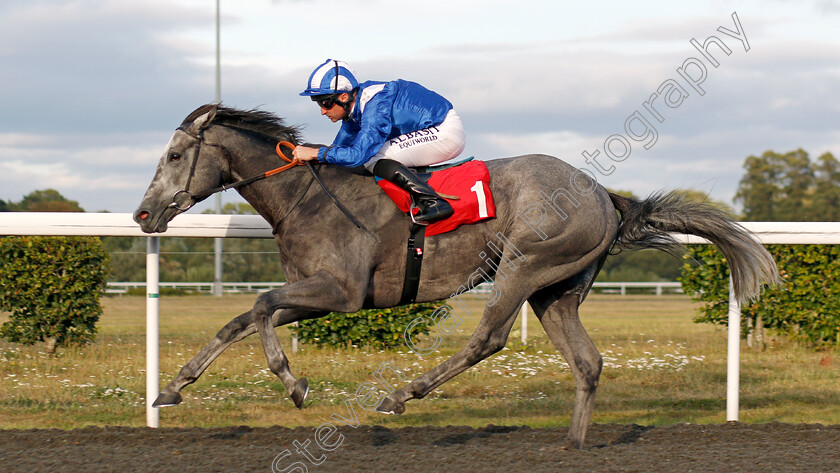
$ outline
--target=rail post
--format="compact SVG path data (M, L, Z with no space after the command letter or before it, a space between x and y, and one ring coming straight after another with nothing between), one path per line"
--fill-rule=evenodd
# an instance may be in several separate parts
M151 406L159 393L159 267L160 237L148 237L147 242L146 271L147 282L146 323L146 411L147 427L159 428L159 409Z
M740 353L740 332L741 328L740 319L740 304L735 296L734 289L734 283L730 274L729 284L728 338L727 361L727 404L726 421L738 421L739 417L739 375Z

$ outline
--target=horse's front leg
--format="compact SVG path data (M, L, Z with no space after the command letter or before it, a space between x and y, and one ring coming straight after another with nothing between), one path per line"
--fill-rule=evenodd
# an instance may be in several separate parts
M321 311L315 312L299 309L287 309L274 312L271 316L265 316L272 312L264 312L262 307L258 309L255 304L255 326L260 335L269 368L283 383L297 408L302 408L309 389L306 378L295 379L289 367L289 362L282 348L275 331L274 327L295 321L319 317L329 313Z
M252 310L238 316L224 326L206 346L186 364L182 368L178 374L161 392L153 404L154 407L161 407L177 405L182 401L181 390L187 386L195 382L220 354L231 345L257 332L253 319ZM310 313L298 311L283 311L275 314L271 319L274 326L278 326L309 318L317 317L326 313Z
M177 405L182 401L181 390L188 385L194 383L216 358L230 345L256 332L251 310L236 317L222 328L211 341L194 357L182 367L178 375L160 393L152 407L161 407Z
M309 390L306 378L296 379L292 374L286 357L274 328L277 324L273 321L278 318L291 321L313 318L325 315L331 311L354 312L362 308L363 292L350 292L346 287L341 285L328 273L320 273L314 276L266 293L259 297L252 311L254 325L260 335L269 368L283 383L296 406L301 409Z

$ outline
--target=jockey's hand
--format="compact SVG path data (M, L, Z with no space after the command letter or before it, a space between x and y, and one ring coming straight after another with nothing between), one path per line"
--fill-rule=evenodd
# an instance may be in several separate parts
M316 148L304 146L298 146L294 148L292 153L292 157L304 162L306 161L317 160L319 148Z

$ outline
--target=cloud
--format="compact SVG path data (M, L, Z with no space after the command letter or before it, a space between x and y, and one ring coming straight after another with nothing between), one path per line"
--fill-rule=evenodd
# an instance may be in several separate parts
M566 130L550 132L522 133L478 133L469 137L470 142L479 142L492 153L489 157L511 156L525 154L537 154L541 153L550 154L568 161L572 161L585 149L598 140L598 135L587 135Z
M637 149L604 183L637 192L666 187L706 186L721 200L732 199L744 157L771 149L782 151L804 147L815 156L840 147L840 105L835 98L840 82L836 67L840 48L833 34L797 34L803 24L815 31L813 13L831 11L837 3L817 0L804 10L789 1L738 10L752 49L746 52L736 40L715 31L718 26L732 27L729 7L683 7L664 13L653 2L624 6L584 28L578 22L591 18L596 7L527 2L512 10L507 3L449 2L449 15L413 33L406 30L404 19L385 13L382 0L368 0L342 17L304 14L315 8L328 12L345 4L332 0L326 3L293 1L253 2L223 9L222 97L227 105L274 111L292 124L306 124L306 140L331 141L338 127L324 119L308 99L297 96L312 68L329 54L350 59L362 79L387 80L399 77L419 82L451 99L464 120L468 133L466 153L485 159L533 152L551 154L583 167L582 151L599 149L610 134L624 133L624 122L668 79L680 80L677 70L688 57L701 57L688 41L719 35L733 51L730 56L717 52L720 67L708 67L703 96L684 85L691 94L679 107L662 110L665 121L655 123L660 138L652 150ZM17 200L31 190L52 186L88 209L133 210L174 128L198 105L214 100L214 8L192 0L153 0L149 2L38 0L0 4L0 198ZM309 37L315 25L341 28L341 35ZM346 27L363 21L380 22L380 29ZM421 18L429 20L434 9L425 3Z
M0 114L0 128L7 130L23 130L37 128L55 131L76 131L97 127L108 130L148 129L160 91L166 90L173 94L167 100L196 102L195 85L201 81L201 68L192 63L193 58L209 52L206 44L184 42L179 49L172 40L166 48L166 34L212 24L213 12L157 1L131 2L107 1L81 2L72 1L21 3L0 16L0 57L4 65L0 72L0 100L7 112Z
M87 134L83 135L2 133L0 140L0 199L15 201L36 189L54 188L70 199L79 201L83 208L97 210L103 209L128 211L132 209L150 181L168 138L165 133L140 134Z

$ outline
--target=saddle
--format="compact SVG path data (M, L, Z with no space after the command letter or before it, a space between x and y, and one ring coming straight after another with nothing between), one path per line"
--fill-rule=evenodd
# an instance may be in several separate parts
M454 230L462 225L475 223L495 217L495 207L489 186L490 176L485 163L471 157L458 162L436 166L414 167L410 169L426 182L453 207L454 215L444 220L432 223L425 228L425 236L433 236ZM377 179L378 184L404 213L412 212L412 202L409 193L383 179Z

